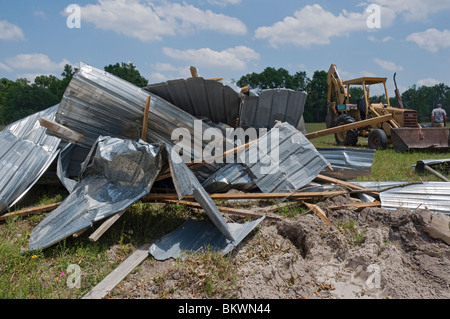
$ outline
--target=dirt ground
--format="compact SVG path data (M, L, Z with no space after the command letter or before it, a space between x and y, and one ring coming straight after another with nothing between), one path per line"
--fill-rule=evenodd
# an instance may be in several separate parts
M450 216L433 214L425 210L386 210L379 208L367 208L361 211L342 210L332 211L324 208L334 227L329 227L313 213L279 221L267 219L237 247L232 252L230 257L236 272L237 283L233 285L236 299L357 299L361 298L378 299L450 299ZM178 269L174 260L158 262L149 257L143 264L116 287L109 298L154 299L164 298L181 299L200 298L193 288L196 282L180 285L183 274ZM351 202L348 197L337 197L326 204L343 204Z

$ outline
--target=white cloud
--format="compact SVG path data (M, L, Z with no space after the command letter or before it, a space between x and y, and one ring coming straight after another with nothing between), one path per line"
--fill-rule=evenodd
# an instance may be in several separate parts
M171 36L188 32L199 29L202 30L211 30L227 34L236 34L241 35L246 34L247 29L244 23L238 19L221 14L215 13L209 10L204 11L186 3L180 4L163 1L161 5L157 5L148 1L136 0L98 0L98 4L89 4L81 8L81 16L84 21L92 23L99 29L108 30L144 41L162 40L164 36Z
M52 61L47 55L41 54L35 54L20 54L14 57L8 58L5 61L8 67L13 69L28 70L36 70L49 72L56 71L62 71L66 64L72 65L68 60L64 59L60 62L56 62Z
M239 0L208 0L208 3L215 5L226 6L229 4L234 5L240 4L243 1Z
M417 86L419 87L424 86L432 86L430 87L437 85L441 83L441 82L433 78L424 78L426 79L422 79L417 82Z
M426 1L420 0L371 0L371 2L379 5L385 8L387 10L384 12L390 11L398 15L402 15L406 20L411 21L417 21L426 19L432 14L442 11L446 10L450 10L450 1L446 0L430 0Z
M7 72L11 72L13 71L12 68L5 64L1 62L0 63L0 70L6 71Z
M394 72L395 71L401 71L405 69L401 66L400 66L393 62L379 59L375 57L374 62L377 64L382 68L385 70Z
M166 55L174 59L188 61L189 63L198 67L227 69L240 70L244 70L246 67L248 62L258 60L260 56L253 49L243 46L236 46L236 47L227 49L222 51L216 51L208 48L181 50L166 47L162 49Z
M283 21L277 22L271 26L260 27L254 32L257 39L268 39L269 43L274 47L283 44L291 44L307 48L313 45L325 45L330 43L332 37L338 37L347 36L352 32L366 30L371 30L368 26L367 21L371 13L364 10L360 13L348 12L344 9L339 15L335 15L331 12L325 10L318 4L305 6L303 9L294 12L293 16L286 17ZM388 26L392 24L393 19L393 15L383 9L381 13L382 15L382 26Z
M23 30L19 27L5 20L0 20L0 40L21 40L25 38Z
M394 40L394 38L390 36L387 36L381 39L379 39L373 36L368 36L368 39L372 42L382 42L384 43Z
M432 28L425 31L411 34L407 37L407 41L415 42L418 46L427 50L434 53L438 51L441 48L445 48L450 47L450 30L446 30L440 31L436 29Z

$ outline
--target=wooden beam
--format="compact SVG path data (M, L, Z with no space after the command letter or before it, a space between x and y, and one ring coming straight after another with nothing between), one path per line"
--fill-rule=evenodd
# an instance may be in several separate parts
M210 194L210 198L213 200L226 200L249 199L257 199L261 200L274 199L282 199L286 198L299 199L318 199L349 194L345 191L326 191L324 192L310 192L288 193L255 193L233 194L228 193L224 194ZM148 194L141 199L144 201L157 201L178 200L177 194ZM196 199L191 195L185 197L184 200L193 201Z
M312 204L304 202L305 207L306 206L312 211L320 218L329 226L333 226L333 225L326 215L326 214L319 206Z
M88 293L81 299L102 299L111 291L130 273L138 266L148 257L150 244L145 244L139 248L129 257L106 277Z
M195 78L199 77L197 69L195 67L191 66L190 69L191 75L194 79Z
M372 190L369 190L363 187L347 182L337 179L319 174L315 179L318 181L335 184L337 184L353 190L362 191L372 196L377 198L379 197L379 193Z
M264 216L264 217L268 218L281 220L282 218L279 216L271 216L263 214L252 213L246 210L240 209L231 208L227 207L217 206L217 209L222 212L237 215L244 217L251 217L260 218ZM201 205L196 202L187 201L183 200L167 200L164 202L176 204L181 204L197 208L202 208Z
M59 137L68 141L72 143L77 143L81 142L84 136L80 133L74 131L60 124L50 120L43 118L38 118L38 120L41 126L47 129L48 132L52 135Z
M60 201L59 203L51 204L48 205L29 208L24 209L10 213L5 214L1 216L0 217L0 221L6 220L11 217L21 217L39 213L44 212L48 212L53 210L57 208L61 203Z
M92 242L96 242L122 215L127 211L125 210L122 211L114 215L109 218L100 226L89 236L89 240Z
M341 210L345 209L352 210L360 210L369 207L381 207L381 203L377 201L373 202L365 203L355 203L346 205L328 206L330 207L326 207L331 210Z
M148 128L148 123L150 107L151 99L151 95L149 95L146 102L144 113L143 122L143 126L141 135L141 139L144 141L146 141Z
M217 77L215 78L209 78L206 80L221 82L219 81L223 81L224 77Z
M368 120L358 121L350 124L342 125L328 129L310 133L305 135L306 138L310 140L316 138L325 136L342 132L353 129L369 126L380 123L385 122L392 120L392 114L389 114L378 117L369 119Z

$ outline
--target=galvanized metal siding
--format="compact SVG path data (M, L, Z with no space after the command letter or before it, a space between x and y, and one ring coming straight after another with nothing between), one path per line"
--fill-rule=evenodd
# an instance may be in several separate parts
M59 151L58 147L61 139L46 135L46 130L40 126L38 118L42 117L50 120L54 119L58 105L56 105L41 112L36 113L23 119L11 124L0 132L0 213L2 213L20 200L25 194L38 180L44 173L56 157Z
M204 78L197 78L181 79L150 85L144 88L151 93L155 94L196 117L201 118L206 118L215 123L230 123L239 117L240 103L240 99L239 94L230 87L223 84L217 81L202 79Z
M269 129L273 127L276 121L286 122L297 128L301 122L307 97L307 93L285 89L273 89L271 90L263 90L259 96L244 96L242 103L242 107L240 117L240 126L246 129L250 127L258 128L265 128Z

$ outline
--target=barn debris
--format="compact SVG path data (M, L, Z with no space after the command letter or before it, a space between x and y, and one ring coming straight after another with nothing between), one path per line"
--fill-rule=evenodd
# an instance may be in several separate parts
M56 175L70 193L63 201L48 208L51 212L34 228L30 237L29 250L46 249L67 237L93 227L95 223L113 217L119 218L136 200L172 203L185 203L205 211L208 218L202 222L188 220L178 229L145 248L140 260L149 253L158 260L181 257L183 251L210 247L225 254L238 245L253 229L270 216L254 214L217 206L215 200L244 200L271 199L280 202L291 200L305 205L329 227L334 226L319 205L313 204L313 200L352 193L358 195L363 203L350 204L355 210L367 207L407 207L415 209L423 205L435 212L448 213L448 187L446 183L425 183L415 186L396 183L396 188L384 191L379 185L347 182L358 176L369 175L376 151L351 148L316 149L309 140L323 134L305 134L303 114L307 93L281 89L256 92L235 90L214 79L207 80L197 76L190 79L169 81L140 88L108 73L82 63L66 90L60 104L10 125L0 133L0 141L9 147L0 149L1 166L0 171L0 214L4 212L19 200L49 168L51 163L56 162ZM252 220L243 222L229 222L223 214L234 214ZM156 183L161 183L166 192L154 191ZM91 238L97 241L103 230ZM35 210L20 211L23 216ZM338 210L345 206L336 206L329 209ZM255 129L256 134L251 135L249 129ZM211 139L222 134L223 139ZM111 219L105 229L115 221Z

